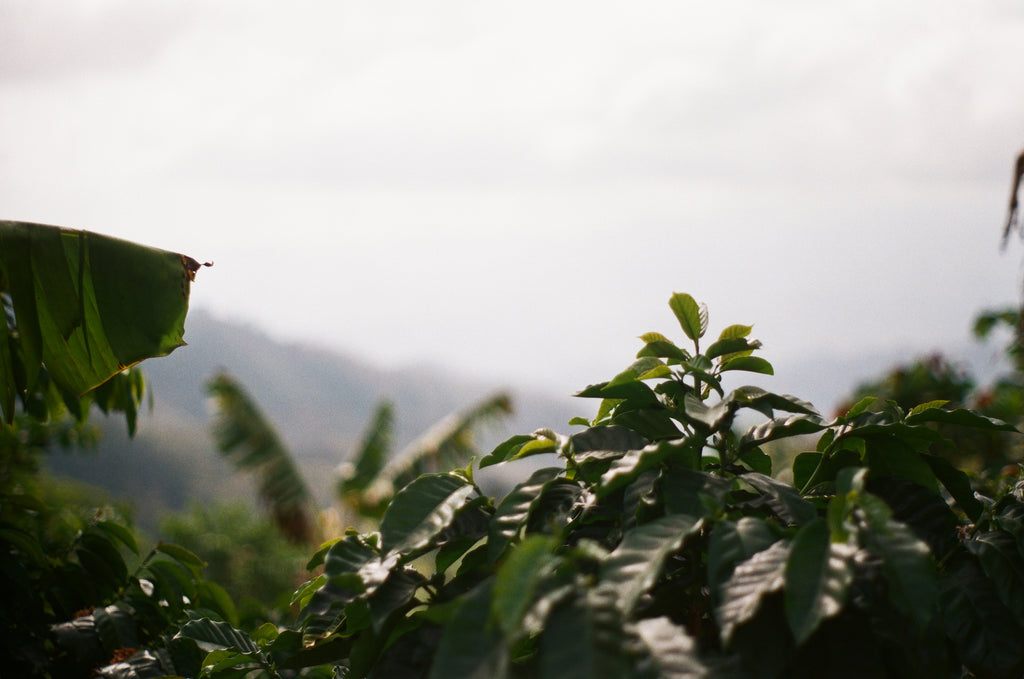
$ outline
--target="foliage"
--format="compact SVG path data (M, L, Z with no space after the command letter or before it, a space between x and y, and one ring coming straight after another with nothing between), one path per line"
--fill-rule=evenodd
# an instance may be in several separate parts
M356 515L379 520L396 491L422 474L446 470L468 463L477 451L473 433L484 425L510 414L512 410L511 399L506 393L497 393L450 414L395 455L391 447L393 420L392 406L388 401L379 404L373 417L354 456L354 462L343 466L336 487L338 497L344 506Z
M906 411L919 403L938 403L943 410L969 408L983 415L1019 425L1024 424L1024 374L1018 370L1002 376L991 385L979 389L971 376L938 353L905 365L895 367L880 379L860 385L847 402L839 408L840 415L866 396L878 397L870 410L879 411L891 400ZM1003 471L1015 476L1021 456L1021 438L1011 432L963 427L937 422L932 425L942 436L931 449L933 453L940 455L957 467L971 472L979 489L990 491L992 484L998 484Z
M202 561L178 545L161 543L144 552L129 525L108 507L84 516L62 502L50 504L51 493L38 482L39 451L51 445L71 446L94 440L88 418L93 406L105 413L122 412L132 433L144 391L142 374L126 368L148 357L163 355L180 345L190 283L199 264L190 258L85 232L14 222L0 222L0 388L0 586L0 654L4 676L82 677L121 676L146 668L162 673L194 672L201 654L194 642L170 638L189 613L236 621L233 605L220 587L201 578ZM117 661L121 670L100 669Z
M572 437L546 430L512 437L479 462L482 468L542 453L556 453L561 466L538 469L503 498L486 498L473 482L472 468L420 475L395 494L374 533L351 532L322 546L309 565L321 571L294 594L301 611L291 627L250 635L211 619L190 621L179 634L213 649L204 662L205 678L237 677L255 669L273 676L294 668L337 669L345 677L606 677L959 676L1006 677L1024 674L1024 530L1024 481L991 498L974 496L967 475L931 451L942 437L933 424L1012 432L1014 427L965 409L943 409L940 401L907 408L867 398L828 420L803 400L753 387L725 390L724 379L736 371L773 372L746 325L731 325L709 343L707 310L687 294L674 294L669 304L690 346L680 346L660 333L646 333L636 361L612 379L586 388L578 395L598 400L597 415ZM794 459L792 486L774 479L762 444L787 437L814 434L818 445ZM765 418L742 434L732 431L742 410Z
M289 609L291 593L302 580L308 556L306 549L290 542L258 512L246 503L238 501L231 503L219 503L212 505L193 504L184 512L166 517L161 523L161 535L178 544L185 545L206 563L204 578L223 586L238 611L238 624L243 629L255 629L265 621L282 622Z
M295 464L291 455L280 440L272 426L246 392L230 375L222 372L211 379L206 387L216 401L217 417L214 427L214 435L220 451L239 468L253 470L259 475L259 496L270 509L274 521L283 535L296 544L309 543L314 539L315 529L311 511L312 503L310 492Z

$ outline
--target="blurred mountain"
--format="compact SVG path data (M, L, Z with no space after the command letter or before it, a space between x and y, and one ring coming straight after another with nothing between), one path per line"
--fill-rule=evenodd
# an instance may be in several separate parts
M222 321L201 310L191 311L185 328L188 345L163 358L149 360L142 366L153 394L153 411L141 413L137 437L128 440L122 419L97 417L105 433L97 449L86 453L54 452L48 460L51 471L101 487L134 504L139 525L152 531L161 513L180 510L190 503L255 497L250 479L234 471L217 454L210 435L211 415L204 385L215 372L225 369L237 378L277 428L322 506L330 503L336 467L353 452L379 400L389 398L395 405L395 451L399 450L446 415L502 388L512 396L515 416L481 435L478 445L484 454L508 436L547 427L566 434L574 430L566 424L573 415L594 416L597 401L525 391L514 386L489 384L439 368L385 370L356 359L306 345L276 341L254 327ZM894 365L911 361L929 351L897 348L848 356L767 357L775 364L776 376L730 374L727 390L748 383L809 400L827 416L860 383L880 377ZM973 374L981 385L1006 368L997 343L985 345L973 344L945 348L945 354ZM541 461L528 460L517 464L536 465Z
M484 454L510 435L547 427L566 433L568 420L575 415L592 416L596 403L533 393L508 386L489 384L428 367L388 371L333 352L304 345L278 342L254 327L222 321L201 310L193 310L186 323L187 345L163 358L149 360L142 366L154 399L152 410L141 413L135 439L128 439L122 419L97 417L104 435L96 450L79 453L55 452L48 457L49 470L99 486L134 503L138 524L152 530L160 513L182 509L190 501L206 502L254 495L248 478L236 473L217 455L210 433L212 414L204 383L216 372L224 369L237 378L270 419L293 454L320 503L329 504L337 466L355 449L378 401L387 398L395 404L395 452L450 413L498 390L511 394L515 413L507 421L480 432L479 445Z

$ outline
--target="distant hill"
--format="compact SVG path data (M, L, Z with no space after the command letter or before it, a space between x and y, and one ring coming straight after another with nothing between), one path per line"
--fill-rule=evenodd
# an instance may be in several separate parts
M574 415L593 416L597 402L531 392L504 385L488 384L438 369L384 370L347 356L303 345L278 342L251 326L224 322L199 309L191 312L186 325L187 346L164 358L149 360L143 366L154 397L153 411L141 415L137 437L128 440L121 419L104 423L104 438L97 450L86 454L55 453L49 457L50 470L97 485L134 502L139 524L152 531L160 513L182 509L188 503L253 496L250 480L234 472L216 453L210 435L211 415L203 384L218 370L225 369L236 377L266 413L296 457L315 494L324 505L330 502L336 466L352 453L378 401L387 397L396 405L396 451L449 413L503 387L512 395L516 415L505 424L486 434L479 443L484 452L511 434L530 432L542 426L570 434L567 422ZM746 382L809 400L827 414L859 383L880 376L892 365L911 360L927 351L896 350L846 357L826 355L789 361L770 356L778 376L732 375L732 388ZM949 349L946 355L962 363L984 382L1003 367L994 346L967 345Z
M529 392L424 368L386 371L335 353L302 345L277 342L253 327L222 321L201 310L191 311L186 326L187 344L167 357L149 360L142 365L153 395L153 411L141 414L136 438L128 440L123 421L116 418L103 423L104 436L97 450L83 454L53 453L48 460L51 471L91 483L134 501L139 523L152 530L158 513L182 509L189 502L251 496L251 484L218 457L210 437L211 415L204 385L217 370L225 369L237 378L277 428L287 446L293 452L314 492L323 503L329 502L335 467L352 453L379 400L389 398L395 405L397 451L449 413L500 389L512 394L515 413L506 423L484 432L480 442L485 452L507 436L546 427L569 432L568 421L573 415L591 415L597 404Z

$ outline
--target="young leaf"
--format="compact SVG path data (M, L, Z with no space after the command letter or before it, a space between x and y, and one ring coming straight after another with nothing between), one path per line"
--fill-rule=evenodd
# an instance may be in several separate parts
M753 326L749 325L734 324L727 327L721 331L718 339L723 340L737 338L745 338L751 333Z
M702 337L706 329L707 319L706 307L702 308L688 293L674 293L670 299L669 303L681 327L688 338L695 341Z
M772 365L766 360L757 356L739 356L725 362L721 367L721 371L739 370L756 373L770 375L774 375L774 370Z

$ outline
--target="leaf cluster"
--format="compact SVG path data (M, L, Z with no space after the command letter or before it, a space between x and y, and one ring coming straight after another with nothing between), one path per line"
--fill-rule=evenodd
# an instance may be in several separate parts
M318 573L294 594L301 613L287 629L249 635L211 619L191 621L179 634L213 649L204 662L203 676L220 679L260 672L276 677L297 669L355 677L640 677L947 676L970 672L982 678L1024 674L1024 522L1024 482L989 498L975 494L968 476L936 452L944 441L935 424L995 431L1014 431L1001 421L936 401L911 408L867 398L829 420L803 400L748 386L726 391L723 380L733 371L772 372L748 326L730 325L702 350L708 327L707 309L688 295L675 294L669 304L689 344L681 347L664 335L647 332L635 362L610 380L585 388L579 396L599 399L597 415L572 437L545 430L510 438L480 462L481 468L544 453L555 453L560 465L537 469L502 498L487 498L474 483L471 469L421 475L395 494L374 533L351 532L323 546L308 565ZM804 434L817 437L815 448L794 458L791 485L775 478L763 444ZM739 414L759 415L762 421L736 432Z

